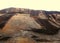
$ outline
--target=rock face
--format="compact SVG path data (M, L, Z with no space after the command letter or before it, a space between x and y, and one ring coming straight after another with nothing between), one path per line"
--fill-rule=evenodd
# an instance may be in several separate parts
M59 43L60 39L60 12L54 11L49 11L35 10L26 9L20 8L8 8L6 9L0 10L0 43Z
M24 14L18 14L16 15L15 15L12 17L10 19L6 24L2 30L2 33L8 34L9 36L9 34L12 35L15 33L16 33L21 30L31 30L35 28L38 29L43 28L37 23L36 22L33 18L32 18L28 16L27 16ZM8 28L9 28L9 29L8 30Z

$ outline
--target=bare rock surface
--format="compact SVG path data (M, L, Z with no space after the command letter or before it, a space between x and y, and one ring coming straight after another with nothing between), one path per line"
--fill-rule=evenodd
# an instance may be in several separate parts
M26 9L20 8L7 8L9 9L4 9L0 11L0 43L60 43L60 14L59 16L60 12L54 11L47 11L33 10Z
M23 37L17 37L13 38L7 41L6 43L37 43L35 41L29 38Z

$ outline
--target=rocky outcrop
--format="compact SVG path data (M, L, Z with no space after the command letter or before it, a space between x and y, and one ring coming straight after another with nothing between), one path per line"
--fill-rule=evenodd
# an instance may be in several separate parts
M1 10L0 11L0 43L55 43L53 42L58 43L59 43L60 39L60 12L54 11L49 11L37 10L33 10L21 8L9 8Z

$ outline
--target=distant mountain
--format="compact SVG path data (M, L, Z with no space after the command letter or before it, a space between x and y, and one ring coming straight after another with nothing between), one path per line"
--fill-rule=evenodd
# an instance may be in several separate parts
M26 13L31 14L29 13L34 14L35 14L35 15L40 13L49 14L60 14L60 11L51 11L39 10L34 10L30 9L18 8L10 7L12 8L8 8L0 10L0 13L24 13L25 14Z

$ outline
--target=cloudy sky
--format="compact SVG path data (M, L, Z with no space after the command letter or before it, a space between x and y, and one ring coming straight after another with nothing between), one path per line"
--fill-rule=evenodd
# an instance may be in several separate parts
M8 8L11 7L22 8L26 8L38 10L55 10L60 11L60 0L0 0L0 9Z

